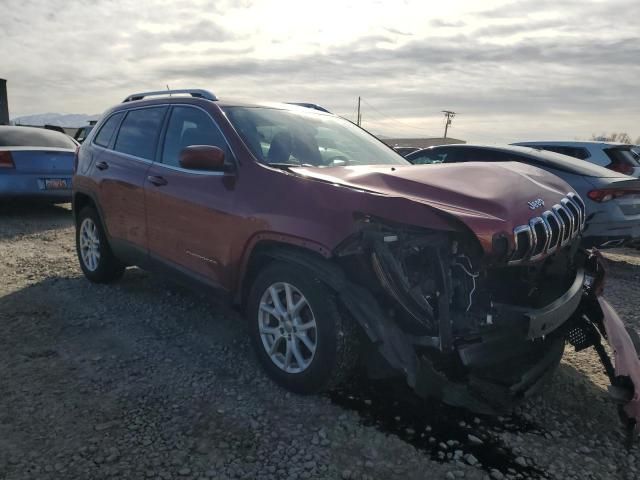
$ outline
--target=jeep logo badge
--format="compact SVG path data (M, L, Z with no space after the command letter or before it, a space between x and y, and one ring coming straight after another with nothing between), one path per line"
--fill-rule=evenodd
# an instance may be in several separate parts
M544 207L544 203L543 199L539 198L532 201L528 202L529 208L532 210L534 210L540 207Z

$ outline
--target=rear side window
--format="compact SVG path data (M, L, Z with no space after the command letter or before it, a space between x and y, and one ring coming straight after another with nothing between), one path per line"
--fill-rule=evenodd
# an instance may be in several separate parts
M450 148L446 150L447 152L446 163L470 162L507 161L508 159L503 156L500 152L490 150L471 148Z
M460 161L472 161L483 162L500 161L504 161L508 160L503 156L499 152L481 149L465 149L461 151L465 153L461 155Z
M578 159L585 160L591 156L586 148L578 147L565 146L553 145L541 145L539 146L535 146L532 148L537 148L573 157Z
M64 134L56 131L31 127L9 126L0 126L0 147L42 147L59 148L76 149L76 144L71 138Z
M136 110L132 110L128 112L120 127L117 137L114 149L119 152L131 155L148 160L153 160L155 154L156 144L166 109L166 107L152 107Z
M121 119L124 114L122 112L114 114L110 117L106 121L102 126L96 136L94 142L98 145L105 147L109 146L114 133ZM86 137L86 133L83 135Z
M604 150L606 154L613 163L626 163L635 167L640 165L636 156L630 149L622 148L611 148Z
M448 163L465 162L496 162L519 161L523 160L519 157L509 152L497 150L480 148L457 148L455 149L448 149L449 153L445 161Z
M607 168L626 175L634 175L634 168L639 166L638 161L632 153L630 149L626 148L609 148L603 150L612 162L605 167Z
M208 114L197 108L182 106L176 106L172 110L166 133L162 157L162 163L167 165L179 167L179 156L181 151L186 147L193 145L205 145L216 146L222 149L225 153L225 157L228 161L230 153L227 146L225 139Z

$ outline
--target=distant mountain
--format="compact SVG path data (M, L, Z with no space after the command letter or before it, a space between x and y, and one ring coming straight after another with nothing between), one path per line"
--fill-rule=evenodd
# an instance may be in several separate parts
M48 124L64 127L81 127L87 125L90 120L96 120L101 116L98 114L89 115L85 114L70 114L48 113L43 113L18 117L11 119L11 124L41 126Z

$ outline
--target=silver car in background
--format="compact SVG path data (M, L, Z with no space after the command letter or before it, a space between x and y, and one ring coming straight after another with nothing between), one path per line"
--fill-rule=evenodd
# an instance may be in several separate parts
M636 178L640 177L640 162L637 154L633 150L633 145L614 142L592 141L536 141L534 142L522 142L514 143L513 145L525 146L542 150L550 151L566 155L616 171Z
M586 226L583 236L583 244L587 247L594 246L602 248L626 245L636 245L640 243L640 180L621 173L570 157L552 152L517 146L488 146L464 144L465 145L445 145L426 148L407 155L406 159L415 164L502 161L516 161L538 167L556 175L566 181L582 198L586 207Z

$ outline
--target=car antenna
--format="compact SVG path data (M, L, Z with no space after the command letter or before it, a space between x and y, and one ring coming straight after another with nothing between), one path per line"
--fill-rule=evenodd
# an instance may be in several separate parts
M167 91L168 91L170 92L170 88L168 84L166 84ZM169 96L173 96L171 95L173 94L169 93Z

